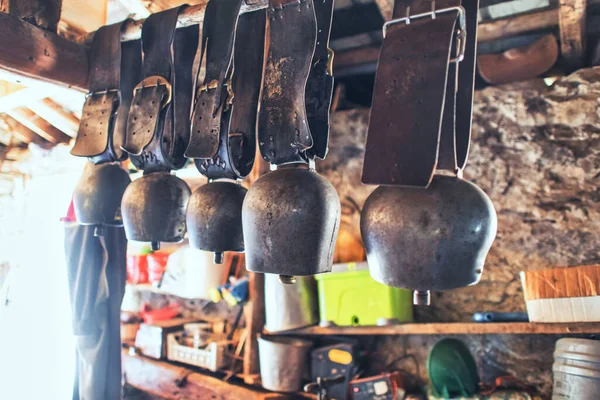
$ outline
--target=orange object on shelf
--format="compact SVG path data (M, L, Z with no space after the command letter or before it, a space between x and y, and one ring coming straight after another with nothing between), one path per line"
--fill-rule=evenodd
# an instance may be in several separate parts
M148 273L148 278L151 284L155 284L159 283L166 269L168 260L170 253L158 251L147 255Z
M149 276L147 254L128 254L127 257L127 282L134 284L143 284L149 282Z

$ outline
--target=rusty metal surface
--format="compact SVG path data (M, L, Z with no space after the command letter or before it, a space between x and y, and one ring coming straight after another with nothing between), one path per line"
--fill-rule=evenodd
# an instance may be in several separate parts
M126 171L117 164L106 164L95 165L91 163L87 163L73 193L73 204L78 223L85 225L101 225L122 226L121 209L121 201L124 192L131 181L128 172Z
M340 200L332 185L313 170L295 166L286 166L266 174L256 181L249 190L243 205L243 229L246 248L246 266L249 271L292 276L312 275L330 271L340 218Z
M421 290L446 290L475 284L479 281L487 254L495 238L497 227L497 217L493 205L485 193L474 184L454 177L436 176L427 189L406 187L381 186L372 193L365 203L361 216L361 232L367 253L371 275L375 280L390 286Z
M265 160L277 165L288 162L302 161L302 152L313 146L313 140L307 122L305 99L306 84L316 43L317 28L313 0L303 0L297 3L283 4L271 1L267 13L266 60L258 126L259 148Z
M362 181L369 184L383 184L417 186L425 187L430 183L436 167L442 115L444 103L450 50L456 21L456 15L445 14L437 17L433 23L430 18L422 18L411 23L389 30L382 46L379 61L369 125Z
M183 240L186 230L185 218L186 208L191 192L187 184L179 178L167 172L155 172L144 176L136 180L129 185L123 196L121 207L123 222L128 240L147 242L178 242Z
M189 238L191 246L202 250L215 252L234 251L244 251L244 241L242 229L242 206L247 190L242 186L233 182L219 181L205 184L196 189L191 196L187 208L186 220Z

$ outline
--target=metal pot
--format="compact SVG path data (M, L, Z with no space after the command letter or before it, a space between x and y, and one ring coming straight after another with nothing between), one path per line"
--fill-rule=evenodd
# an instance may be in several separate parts
M429 290L446 290L476 284L480 279L487 254L494 240L497 229L497 219L494 207L487 195L475 185L459 178L447 176L436 176L428 188L382 186L376 189L366 201L361 214L361 233L365 245L371 276L376 280L387 285L415 290L415 304L429 304Z
M186 214L186 208L191 192L189 187L184 181L168 172L155 172L143 176L130 184L124 194L121 207L125 232L128 240L147 242L151 242L153 249L158 249L160 242L179 242L183 240L186 230L185 218Z
M313 276L302 277L298 277L297 282L291 285L280 282L277 275L270 274L266 274L265 279L265 310L266 318L265 329L269 332L280 332L298 328L317 324L319 321L318 302L316 282Z
M294 282L293 277L330 272L340 219L340 200L332 185L312 169L308 169L305 164L280 166L277 170L268 173L256 181L249 190L244 201L242 215L244 236L246 248L246 268L254 272L279 274L284 282Z
M258 337L261 382L264 388L271 391L282 392L299 392L302 388L302 381L304 376L307 371L309 363L309 353L313 343L307 340L290 337L282 337L268 336L268 337Z

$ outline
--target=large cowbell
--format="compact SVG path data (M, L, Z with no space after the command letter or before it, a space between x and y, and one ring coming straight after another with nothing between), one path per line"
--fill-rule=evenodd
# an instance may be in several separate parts
M124 194L121 209L126 235L129 240L145 242L151 242L153 249L158 249L160 242L179 242L183 240L186 230L186 223L185 218L186 208L191 192L189 187L184 181L168 172L155 172L143 176L130 184Z
M123 226L121 215L121 200L127 187L131 182L128 172L123 169L116 163L110 163L95 165L90 162L85 165L83 173L76 186L73 195L73 203L78 223L85 225L96 225L100 230L103 225L114 226Z
M428 188L389 186L380 186L367 198L361 214L361 232L366 250L371 276L376 280L387 285L415 290L415 304L429 304L429 290L446 290L476 284L480 279L487 254L494 240L497 229L497 216L492 203L486 194L474 184L456 177L436 175Z
M301 163L284 165L258 179L250 188L243 203L243 229L246 247L246 268L254 272L278 274L283 282L290 283L294 282L294 276L312 275L331 271L334 250L340 222L340 200L334 187L314 170Z
M232 181L215 181L201 186L193 192L188 204L186 220L191 247L215 253L215 263L221 263L224 251L233 251L240 252L244 251L244 242L242 228L242 206L247 190L239 184Z

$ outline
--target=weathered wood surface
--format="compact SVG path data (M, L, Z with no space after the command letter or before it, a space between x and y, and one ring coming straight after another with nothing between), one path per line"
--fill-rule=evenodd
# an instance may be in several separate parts
M200 373L195 370L160 361L156 361L143 356L130 356L127 349L123 349L121 355L124 375L128 384L150 394L166 399L176 400L180 399L215 400L253 400L275 400L294 399L299 397L294 395L286 395L268 392L259 388L251 388L224 382L216 377Z
M315 326L293 330L285 334L293 335L297 334L316 335L429 335L451 334L464 335L497 334L525 335L532 334L582 334L586 333L595 334L600 334L600 323L541 324L531 323L482 323L469 322L465 323L414 323L384 326L361 326L339 327L325 327Z
M29 23L35 25L53 32L57 32L57 27L61 16L62 0L3 0L6 4L6 8L9 14L12 15Z
M572 69L580 68L583 65L585 53L586 19L586 12L587 0L559 0L559 28L561 47L561 52L565 60Z
M0 13L0 60L0 69L7 71L15 75L68 87L85 92L87 88L88 56L86 47L63 38L53 33L28 23L8 14Z
M264 274L260 274L249 272L250 294L250 299L245 309L246 326L247 332L246 341L244 345L244 350L243 371L245 384L254 384L260 373L257 336L262 332L265 323L264 282Z

